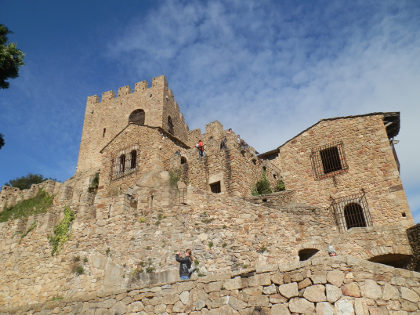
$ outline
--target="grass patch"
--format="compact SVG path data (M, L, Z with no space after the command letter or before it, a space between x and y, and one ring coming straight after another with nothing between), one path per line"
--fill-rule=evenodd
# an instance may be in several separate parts
M9 220L14 220L20 218L38 214L46 212L53 202L54 196L49 194L43 190L39 190L37 194L32 198L20 201L15 205L10 207L6 207L0 214L0 222L5 222Z
M48 301L60 301L64 299L64 297L60 295L58 295L53 297Z
M284 191L285 189L285 185L282 179L279 179L276 183L276 185L274 189L275 193L276 192Z
M35 220L28 229L28 230L21 235L21 240L29 233L36 228L37 224L37 223Z
M58 254L65 242L69 239L70 235L70 229L71 223L74 219L74 212L67 205L64 209L64 218L59 224L54 227L54 236L48 235L48 239L52 247L52 253L51 251L52 256Z

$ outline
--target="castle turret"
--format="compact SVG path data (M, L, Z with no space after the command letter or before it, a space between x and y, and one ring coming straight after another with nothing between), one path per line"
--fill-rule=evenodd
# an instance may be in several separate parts
M147 81L137 82L133 92L129 86L124 86L118 89L117 97L113 91L109 91L102 93L101 99L96 95L87 97L86 108L77 167L77 172L87 171L101 168L101 156L99 151L117 134L130 123L161 128L169 132L182 141L187 142L188 127L182 115L164 76L163 75L152 79L152 87L148 87Z

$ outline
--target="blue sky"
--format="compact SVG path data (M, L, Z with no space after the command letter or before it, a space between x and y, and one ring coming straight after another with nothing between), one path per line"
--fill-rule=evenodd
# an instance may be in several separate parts
M320 119L379 111L401 111L401 127L397 149L402 167L401 176L416 222L420 222L420 56L420 2L416 1L200 1L24 1L17 0L1 2L0 21L14 32L10 37L27 55L19 78L12 80L9 90L0 90L0 132L4 134L6 144L0 151L0 184L29 172L40 173L63 181L74 174L80 141L86 97L124 86L165 74L190 128L204 128L206 123L218 119L226 128L231 127L260 152L273 149Z

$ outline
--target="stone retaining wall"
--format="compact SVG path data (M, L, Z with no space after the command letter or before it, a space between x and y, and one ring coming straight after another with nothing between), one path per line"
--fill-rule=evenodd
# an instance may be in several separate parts
M166 314L180 313L195 314L349 314L361 315L366 314L420 314L420 273L395 268L358 259L348 256L339 256L331 258L320 258L304 262L285 265L267 265L258 269L249 269L239 273L221 274L188 281L163 283L150 287L139 287L106 294L79 295L70 300L60 300L60 296L55 297L57 301L11 309L0 309L0 314Z

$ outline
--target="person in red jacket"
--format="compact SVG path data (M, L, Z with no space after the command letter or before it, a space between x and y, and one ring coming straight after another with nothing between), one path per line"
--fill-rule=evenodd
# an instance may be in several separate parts
M198 150L199 154L199 158L203 157L204 155L204 145L202 141L200 139L199 141L196 145L196 147Z

